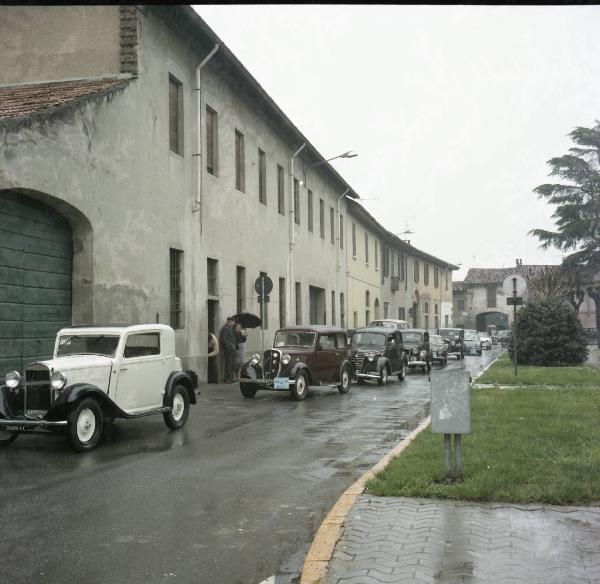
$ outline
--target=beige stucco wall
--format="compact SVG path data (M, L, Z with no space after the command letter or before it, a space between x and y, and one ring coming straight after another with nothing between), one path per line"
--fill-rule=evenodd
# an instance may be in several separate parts
M0 85L61 79L94 77L119 73L119 6L0 6Z

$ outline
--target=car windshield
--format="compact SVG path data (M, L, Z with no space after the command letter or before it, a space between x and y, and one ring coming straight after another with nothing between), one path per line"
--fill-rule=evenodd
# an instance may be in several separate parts
M440 329L439 331L441 336L446 337L448 337L456 339L460 337L460 332L459 330L447 329Z
M117 335L64 335L59 337L57 353L57 357L73 355L100 355L110 357L115 356L120 337Z
M413 332L409 332L403 331L402 336L404 343L418 343L422 342L423 337L423 333Z
M442 343L442 339L440 336L436 335L430 335L430 343L433 344L440 344Z
M465 335L465 339L468 340L478 340L478 338L477 334L473 333L468 333Z
M386 334L383 334L371 332L356 332L352 339L352 344L355 346L366 346L381 347L385 346Z
M315 332L299 331L278 331L275 336L274 347L281 347L292 346L303 347L313 347L315 339Z

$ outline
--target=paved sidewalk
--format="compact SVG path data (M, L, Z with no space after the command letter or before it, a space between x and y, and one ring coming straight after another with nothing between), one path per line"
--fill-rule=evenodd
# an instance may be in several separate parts
M327 576L326 584L433 583L437 584L472 583L572 584L581 582L596 584L600 582L600 508L463 502L426 499L379 497L361 494L345 521L342 537L336 545Z

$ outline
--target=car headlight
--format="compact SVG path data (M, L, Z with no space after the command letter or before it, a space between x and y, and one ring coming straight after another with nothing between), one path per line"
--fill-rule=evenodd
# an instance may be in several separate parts
M257 365L260 361L260 355L258 354L253 354L250 361L253 365Z
M19 373L16 371L11 371L6 374L5 378L5 382L7 386L11 389L14 389L19 385L21 377Z
M291 360L291 358L289 354L284 354L281 359L282 364L287 365Z
M56 371L51 374L50 380L50 384L53 389L58 390L63 388L66 384L67 380L65 376L60 371Z
M375 357L375 355L371 353L367 355L367 359L370 361L373 361Z
M420 354L421 359L425 359L427 355L426 351L421 351Z

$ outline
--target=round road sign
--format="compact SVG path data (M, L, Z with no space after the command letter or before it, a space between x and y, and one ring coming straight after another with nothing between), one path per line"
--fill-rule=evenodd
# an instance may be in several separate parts
M516 279L516 293L517 297L522 297L526 290L527 286L525 279L519 275L515 274L507 277L503 282L503 290L507 296L513 296L514 284L513 279Z

